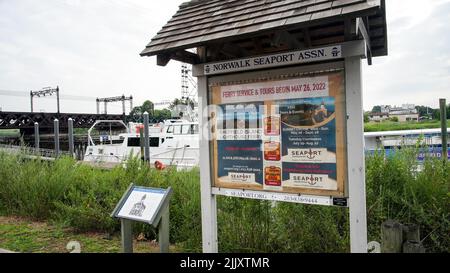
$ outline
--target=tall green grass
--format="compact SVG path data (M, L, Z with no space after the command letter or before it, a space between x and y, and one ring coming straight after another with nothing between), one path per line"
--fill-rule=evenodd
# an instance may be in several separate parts
M423 121L395 122L387 120L388 121L376 122L369 122L364 124L364 131L367 132L387 131L404 130L430 129L439 128L441 125L439 120L427 120ZM447 120L448 127L450 127L450 120Z
M7 215L14 215L55 222L75 229L81 232L90 231L119 232L120 222L110 217L112 210L130 183L153 187L173 188L170 211L170 240L186 252L201 252L201 220L199 174L199 169L178 172L173 169L159 171L142 166L138 159L129 160L126 168L118 167L110 171L101 170L80 164L69 158L62 158L53 162L26 159L19 155L14 156L0 153L0 212ZM348 210L344 208L326 207L234 198L219 196L218 201L218 226L219 248L220 252L349 252L349 233ZM417 171L416 150L405 149L391 157L385 157L382 151L366 158L368 231L370 240L380 240L380 223L389 218L396 219L402 222L419 224L427 251L434 252L448 252L450 247L449 198L449 176L450 164L431 158L426 160L421 172ZM151 239L156 238L156 231L144 224L135 224L135 234L142 233Z

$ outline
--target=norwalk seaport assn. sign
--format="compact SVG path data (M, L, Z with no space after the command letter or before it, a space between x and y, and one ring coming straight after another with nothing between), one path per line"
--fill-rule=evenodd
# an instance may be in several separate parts
M205 64L204 69L204 75L210 75L234 72L259 69L264 68L297 64L322 61L326 60L342 58L342 49L340 45L339 45L325 47L312 49L288 52L279 54L255 57L227 61L215 63Z

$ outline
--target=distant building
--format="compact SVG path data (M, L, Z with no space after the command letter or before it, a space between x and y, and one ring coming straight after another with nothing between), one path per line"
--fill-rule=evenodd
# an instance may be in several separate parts
M419 121L419 114L414 104L404 104L398 108L397 106L383 105L380 106L381 112L373 112L369 114L369 120L372 121L378 122L392 118L397 118L399 122L414 121Z
M384 120L389 119L389 113L381 112L372 112L370 113L369 114L369 120L372 121L379 122Z

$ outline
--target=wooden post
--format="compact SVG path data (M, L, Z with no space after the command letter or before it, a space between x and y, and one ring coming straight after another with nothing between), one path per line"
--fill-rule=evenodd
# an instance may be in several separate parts
M364 148L364 139L363 134L364 130L362 101L363 101L361 62L361 58L358 56L345 58L346 84L346 97L347 119L347 133L348 181L349 206L350 224L350 249L352 253L367 253L367 229L365 171Z
M403 253L425 253L425 249L421 243L422 242L414 241L406 241L403 245Z
M406 241L420 242L420 233L419 226L415 224L406 224L404 225L403 226L403 239L406 243Z
M405 224L407 225L403 225L403 241L404 239L403 248L403 253L425 253L425 249L422 244L420 238L420 233L419 226L415 224Z
M381 253L402 253L403 235L402 225L396 221L390 220L386 220L388 221L383 222L381 228Z

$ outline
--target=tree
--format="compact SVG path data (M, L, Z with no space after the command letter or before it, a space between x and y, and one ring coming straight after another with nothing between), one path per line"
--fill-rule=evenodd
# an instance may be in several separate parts
M419 115L419 117L431 117L433 113L433 109L431 107L425 106L417 106L415 107Z
M195 101L190 98L186 98L182 99L177 98L175 99L174 99L168 108L171 110L173 110L176 106L177 105L190 105L192 109L193 109L195 105Z
M393 122L399 122L399 121L398 117L390 117L389 120Z
M150 100L146 100L141 106L138 106L134 107L130 113L131 119L136 122L143 122L143 115L145 112L149 113L149 118L151 122L160 122L166 119L170 119L171 117L171 111L167 109L157 110L154 109L154 105Z
M381 111L381 106L378 105L373 107L371 112L374 113L380 113Z
M440 108L436 109L433 109L432 118L436 120L440 120ZM449 103L446 107L446 112L447 116L446 119L450 119L450 105Z
M369 117L369 113L368 112L364 112L363 116L364 122L365 123L369 122L370 121Z

